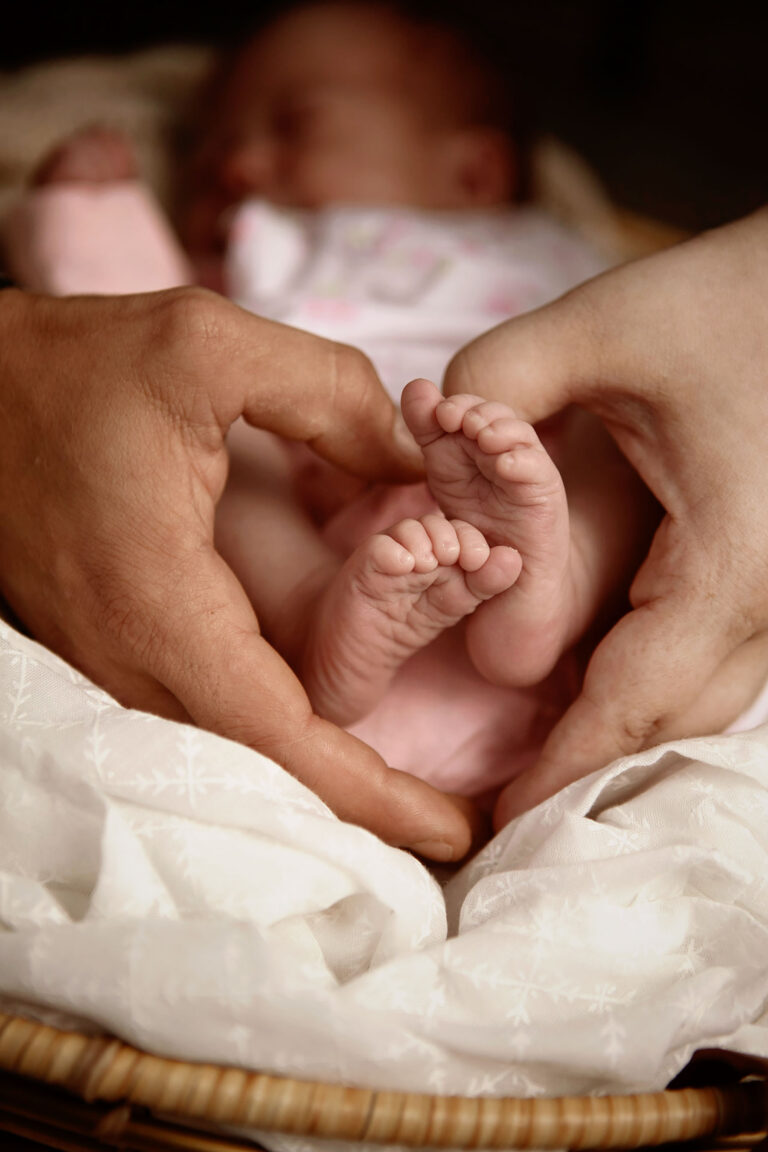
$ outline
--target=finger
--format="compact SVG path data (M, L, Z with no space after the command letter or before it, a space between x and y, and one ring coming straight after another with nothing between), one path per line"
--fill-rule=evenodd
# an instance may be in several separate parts
M506 787L499 798L493 819L498 828L568 784L618 759L659 742L692 705L728 653L721 630L699 628L705 607L692 597L687 603L677 600L647 604L623 617L595 650L585 676L582 692L550 733L537 763Z
M346 732L313 715L309 702L293 672L259 634L251 607L231 572L214 552L196 558L185 575L185 599L182 605L171 603L146 622L153 638L145 653L157 679L179 700L195 723L254 748L274 759L325 801L340 818L360 824L394 845L409 847L425 856L443 861L458 859L468 850L472 834L465 814L448 798L417 779L389 768L373 750Z
M370 361L358 350L253 315L207 293L194 291L183 297L190 314L184 320L187 341L210 362L216 377L211 402L224 431L242 414L252 424L291 439L305 442L326 459L361 476L406 481L423 475L423 458L392 401L387 396Z
M467 395L482 395L487 401L501 401L512 406L517 417L526 422L535 423L556 412L573 401L578 378L575 369L579 359L592 345L587 324L577 325L573 316L572 300L566 297L549 305L506 322L475 339L458 352L448 365L443 383L443 391L448 398L456 396L462 405Z
M327 721L315 717L305 739L286 756L284 767L319 795L340 818L361 825L394 846L406 848L435 861L447 862L461 859L469 850L473 834L469 808L458 800L439 792L414 776L390 767L366 744Z
M755 243L754 222L730 226L609 270L587 281L546 306L507 321L479 337L458 352L446 370L443 390L446 396L469 391L510 403L520 418L536 424L571 403L580 403L620 429L626 424L637 433L659 411L670 404L669 382L675 381L675 394L683 387L693 392L699 384L703 363L689 352L699 338L706 346L706 336L714 323L724 331L740 331L737 314L725 324L720 313L733 299L740 308L738 291L698 294L681 291L681 285L707 283L714 269L724 278L734 265L732 250L738 250L734 288L743 280L749 257L749 245ZM748 354L742 371L752 371ZM690 339L682 339L679 333L688 331Z
M740 718L737 730L750 728L763 721L765 709L763 696L768 678L768 632L759 632L733 650L718 667L702 692L686 711L678 712L659 734L660 739L665 740L725 731Z

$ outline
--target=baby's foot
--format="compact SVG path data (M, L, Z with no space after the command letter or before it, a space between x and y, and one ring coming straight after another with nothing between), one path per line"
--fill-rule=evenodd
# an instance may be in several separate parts
M478 671L495 682L519 685L538 682L551 670L568 639L572 609L569 520L566 498L560 474L530 425L519 419L506 405L463 394L444 399L436 387L426 380L415 380L406 387L402 400L403 416L425 455L429 487L446 516L463 518L479 529L490 545L511 545L522 554L522 571L515 585L481 607L467 627L467 645Z
M45 156L33 174L32 183L38 186L60 183L79 183L98 184L137 178L138 166L131 143L124 134L117 130L93 124L64 139Z
M449 521L436 512L402 521L384 534L373 535L352 553L322 597L305 651L302 679L317 712L339 724L349 724L365 715L382 696L399 666L441 633L475 611L479 604L512 586L520 572L520 555L508 545L490 547L478 529L460 520Z

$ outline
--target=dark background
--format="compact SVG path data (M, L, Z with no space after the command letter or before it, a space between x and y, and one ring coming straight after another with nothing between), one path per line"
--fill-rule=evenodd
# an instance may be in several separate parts
M556 133L579 149L597 168L617 203L683 228L698 229L726 221L768 201L768 161L766 145L768 104L768 3L764 0L711 4L677 0L476 0L468 8L472 20L484 19L530 95L540 129ZM258 0L212 0L198 7L178 0L115 0L111 3L80 0L50 4L38 0L27 17L19 4L0 41L0 67L9 68L46 57L87 52L119 52L161 42L237 40L266 6ZM445 0L460 9L465 0Z

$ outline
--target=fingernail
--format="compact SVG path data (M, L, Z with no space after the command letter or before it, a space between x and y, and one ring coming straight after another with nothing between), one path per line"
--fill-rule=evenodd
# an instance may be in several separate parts
M448 862L454 860L456 856L455 848L449 843L445 841L433 840L428 840L411 845L413 851L417 854L439 862Z

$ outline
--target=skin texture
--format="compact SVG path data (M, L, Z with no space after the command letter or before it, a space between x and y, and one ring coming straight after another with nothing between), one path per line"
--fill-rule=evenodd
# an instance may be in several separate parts
M457 859L468 850L471 835L467 816L450 800L416 779L389 768L368 746L314 714L296 676L260 635L254 612L240 584L213 547L213 514L227 475L226 431L242 413L250 423L309 444L323 457L365 477L406 481L421 475L420 456L398 418L365 357L357 351L260 319L201 289L180 289L145 296L56 300L13 291L0 293L0 593L34 637L51 647L128 705L194 723L264 751L319 794L340 817L364 825L388 840L439 860Z
M677 736L716 731L727 725L755 695L768 669L768 502L765 498L765 430L768 426L768 209L642 261L608 272L542 309L501 325L460 351L448 369L445 388L448 394L475 391L511 404L521 418L536 422L574 402L597 414L666 512L630 590L631 609L604 638L591 658L580 696L553 730L535 767L506 788L496 808L498 826L570 782L621 756Z

